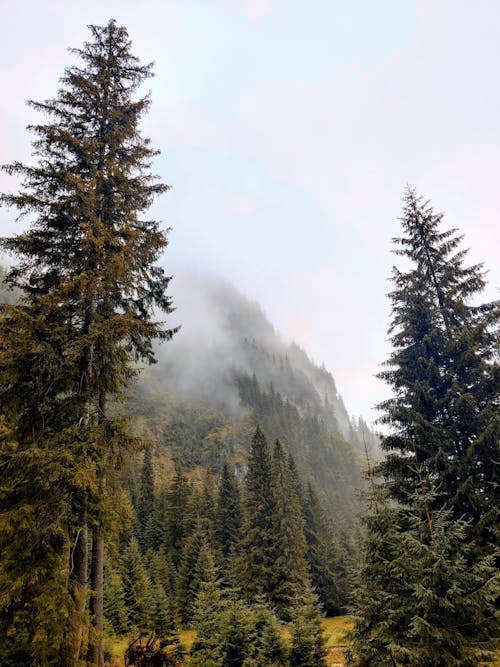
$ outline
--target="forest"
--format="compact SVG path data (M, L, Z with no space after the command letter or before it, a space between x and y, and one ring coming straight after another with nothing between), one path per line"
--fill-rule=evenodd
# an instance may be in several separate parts
M1 195L1 203L29 221L24 232L0 239L0 248L8 259L0 275L0 667L198 666L203 667L469 667L499 664L498 622L499 430L498 302L481 302L486 280L482 265L469 265L462 236L411 186L404 190L400 237L392 239L396 262L391 275L389 334L392 350L379 375L392 393L380 406L380 434L360 418L351 418L329 370L316 365L298 345L284 342L258 306L218 279L192 276L188 287L216 316L219 336L209 335L209 324L191 341L172 322L171 278L160 262L176 249L168 248L168 229L149 217L149 208L169 187L151 172L156 151L139 128L152 100L139 92L154 70L135 56L127 30L112 21L103 26L91 25L89 40L70 54L79 63L67 66L54 99L29 103L44 120L28 129L33 133L33 165L13 161L2 168L20 184L14 192Z

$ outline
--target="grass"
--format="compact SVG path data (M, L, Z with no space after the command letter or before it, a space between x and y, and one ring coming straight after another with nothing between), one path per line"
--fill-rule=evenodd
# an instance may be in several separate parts
M344 651L347 646L346 635L352 627L352 619L347 616L339 616L335 617L322 618L322 624L326 638L327 656L327 661L328 667L344 667L345 663L345 658Z
M327 639L328 659L329 667L337 667L345 664L343 660L343 647L345 644L345 634L351 628L352 624L348 616L323 618L322 625ZM125 651L131 639L124 637L108 637L105 641L105 650L107 654L111 656L110 667L123 667ZM194 630L184 630L177 634L181 643L188 652L190 650L195 638L196 634ZM283 628L283 634L288 640L291 634L287 628Z
M346 635L352 627L352 619L348 616L337 616L335 617L322 618L321 621L326 639L326 644L328 653L327 658L327 663L328 667L345 667L345 659L344 652L348 645ZM125 651L129 643L129 638L117 637L111 638L107 637L105 641L105 646L106 652L112 656L112 661L109 663L110 667L123 667ZM179 639L186 650L189 651L194 641L196 634L194 630L183 630L178 635ZM489 667L500 667L500 656L494 663L490 663ZM290 635L288 628L283 628L283 634L288 640Z

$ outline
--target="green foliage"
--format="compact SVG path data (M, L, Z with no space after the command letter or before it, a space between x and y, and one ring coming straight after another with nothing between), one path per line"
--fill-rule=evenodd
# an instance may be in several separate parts
M218 492L215 520L215 536L222 560L226 568L229 569L230 560L234 554L237 545L240 538L241 516L241 505L240 494L238 484L234 475L231 471L227 459L225 459L222 468Z
M207 543L208 527L207 522L204 521L199 523L191 535L186 539L182 553L176 580L176 607L181 625L186 626L192 622L194 614L194 606L197 594L206 576L205 568L208 565L204 559L205 553L203 546Z
M276 516L278 523L278 531L275 538L278 546L278 551L274 566L274 574L275 580L271 598L281 617L286 620L290 620L290 614L297 598L307 590L310 584L305 556L307 546L304 534L304 522L300 491L300 485L293 462L287 458L281 443L277 440L274 446L272 464L273 488L276 499Z
M122 635L126 634L129 628L129 621L127 609L125 602L125 593L121 573L117 570L106 567L104 582L104 614L106 619L109 624L113 634L118 635Z
M138 502L137 515L141 532L139 543L143 551L146 551L153 546L154 537L153 532L154 527L153 522L154 496L154 484L152 462L152 455L151 446L145 450L140 482L140 490Z
M454 230L440 231L441 218L410 189L406 192L402 223L404 236L396 239L397 253L409 261L407 270L393 270L392 321L390 330L394 349L381 376L392 386L395 394L381 405L384 415L382 421L392 428L381 444L388 454L378 468L384 479L384 488L372 491L380 496L372 499L375 515L366 519L367 529L359 585L355 598L354 644L357 654L371 665L408 664L424 667L471 666L487 659L498 632L494 604L499 591L493 568L500 485L495 460L499 436L498 405L499 368L495 360L496 326L499 304L471 305L485 286L480 266L463 267L466 251L459 249L461 239Z
M274 566L278 553L277 536L279 532L277 505L273 484L271 457L267 440L258 426L252 441L252 447L249 455L248 472L246 477L243 498L243 520L239 555L236 566L238 579L244 593L252 599L261 594L267 597L271 597L275 587L274 574Z
M310 593L303 596L297 606L292 632L290 654L289 661L290 667L326 667L326 641L320 621L317 605L313 596Z
M435 511L431 520L428 510L432 495L422 493L413 499L412 510L381 505L378 513L366 519L367 529L364 548L364 558L355 595L357 619L352 637L357 656L372 665L387 665L392 660L417 667L465 667L475 665L491 656L491 634L495 632L497 620L489 612L500 590L492 556L485 557L471 565L468 561L474 545L464 542L468 524L453 519L450 510Z
M449 506L455 517L469 520L471 536L484 546L495 541L494 531L498 521L500 478L495 462L500 434L498 399L500 371L495 359L498 341L495 328L499 314L498 304L473 305L486 284L480 266L464 267L466 251L460 249L461 237L453 230L441 231L442 214L437 214L409 189L405 195L402 223L404 236L396 239L397 253L411 262L407 271L393 270L394 289L391 295L393 315L390 331L394 350L386 364L388 369L379 375L394 388L394 396L380 406L385 413L382 421L394 427L392 433L384 439L382 445L389 455L379 468L390 485L391 495L403 502L414 493L419 481L413 462L417 460L422 476L439 480L434 501L436 507Z
M350 559L347 549L343 548L339 537L334 537L332 528L318 496L310 480L306 489L304 501L305 533L307 548L305 555L309 568L312 586L317 596L322 609L326 615L335 615L345 608L348 600L349 586L349 579L348 566Z
M128 615L128 627L141 630L148 630L152 628L152 615L154 610L153 593L151 582L142 559L139 547L136 539L133 537L122 558L121 571L125 598L125 602Z
M263 665L271 667L286 667L288 663L287 649L278 627L276 619L270 610L260 603L249 606L234 598L226 599L223 605L218 598L216 605L212 596L212 604L209 608L212 614L209 619L205 619L199 626L202 633L202 641L193 645L192 656L192 664L201 666L210 665L221 667L259 667Z
M0 587L6 589L0 609L0 625L11 631L25 615L34 660L41 664L58 663L54 653L63 643L58 664L74 664L80 657L86 599L87 529L103 531L114 484L107 483L133 442L120 419L108 415L108 400L119 398L137 372L136 360L154 361L153 339L169 339L174 333L153 317L153 309L171 312L171 301L166 292L170 278L155 263L167 244L166 232L143 214L157 196L167 189L148 171L155 152L139 132L139 122L149 106L149 97L135 98L140 86L152 73L151 65L142 66L131 52L127 31L111 20L105 27L90 26L92 40L73 52L81 62L66 69L56 98L30 105L48 118L45 123L32 126L35 166L15 162L3 168L22 181L18 193L2 195L1 202L33 218L28 230L0 242L2 249L17 256L18 262L7 274L5 284L20 291L18 303L3 305L0 320L0 409L7 419L17 446L2 447L2 489L6 490L0 501L0 522L20 528L13 547L2 548ZM24 575L17 571L23 559Z

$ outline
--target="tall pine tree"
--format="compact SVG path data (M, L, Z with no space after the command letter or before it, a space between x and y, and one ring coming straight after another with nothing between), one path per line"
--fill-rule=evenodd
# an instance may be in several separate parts
M43 103L31 102L31 107L47 116L48 122L30 127L34 135L34 167L15 162L5 169L23 180L19 193L2 196L2 202L32 216L31 228L19 235L2 240L2 249L17 255L18 263L8 274L6 283L22 291L19 305L4 306L0 323L1 409L6 414L19 447L15 456L38 461L53 478L51 503L64 499L71 511L50 524L59 535L58 555L65 552L70 612L53 636L65 635L64 648L55 662L74 665L81 655L86 594L89 533L92 546L90 613L93 628L88 663L102 665L102 602L105 478L108 467L118 465L127 439L121 420L109 416L108 401L117 397L137 371L133 363L136 358L153 361L152 340L170 338L173 332L152 318L154 306L168 313L172 305L166 291L170 279L154 264L167 243L166 234L156 222L142 215L156 196L168 189L149 173L154 152L139 132L139 122L151 103L148 97L136 98L137 89L152 73L152 65L142 65L132 53L127 31L111 20L105 27L90 26L92 40L73 52L82 62L65 70L57 96ZM27 568L22 595L10 594L1 623L9 625L16 607L36 604L31 568ZM23 509L27 499L17 491L1 507L30 521ZM50 594L62 569L55 562L41 591ZM32 522L27 528L33 532L31 563L39 561L35 549L41 524ZM17 564L3 561L7 578ZM30 486L20 479L20 484L6 480L18 489ZM37 499L42 509L46 500L41 493ZM38 629L30 631L34 639Z
M492 567L499 502L498 468L494 463L498 448L498 391L499 369L495 359L496 323L498 319L498 304L476 305L485 283L480 266L464 267L465 254L455 230L441 231L441 217L410 189L406 192L402 223L404 235L396 239L397 253L407 260L407 269L393 271L394 291L390 294L394 313L390 329L394 350L381 377L391 385L395 395L380 406L384 411L383 422L391 428L381 445L389 454L379 466L385 485L373 506L376 514L366 519L367 531L355 608L357 619L354 634L357 653L374 665L405 664L439 667L446 665L477 665L495 639L495 578Z

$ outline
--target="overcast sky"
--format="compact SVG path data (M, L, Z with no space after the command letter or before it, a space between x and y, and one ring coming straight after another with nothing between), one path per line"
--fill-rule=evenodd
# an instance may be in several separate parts
M74 3L52 0L0 0L0 34L2 101L0 112L0 162L30 159L30 138L24 127L37 119L23 101L53 97L63 68L73 62L66 47L79 46L88 38L87 23L105 24L112 17L129 29L134 51L144 63L154 59L156 76L149 84L154 102L143 129L162 152L155 169L174 188L159 200L154 211L173 229L164 262L169 271L178 275L192 268L220 273L261 306L276 327L332 371L350 412L374 420L373 407L388 391L373 375L388 353L387 330L391 238L397 235L402 193L407 182L431 200L437 210L444 211L447 225L461 228L472 260L485 262L491 285L487 296L493 298L500 283L498 264L500 195L500 2L493 0L343 0L98 0ZM13 234L12 213L1 211L1 234ZM11 178L1 175L0 190L15 188Z

